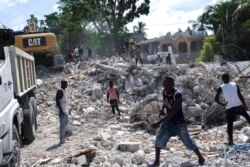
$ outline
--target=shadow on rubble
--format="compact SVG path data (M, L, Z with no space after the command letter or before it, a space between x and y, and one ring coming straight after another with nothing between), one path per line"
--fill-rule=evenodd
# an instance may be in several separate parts
M212 128L218 126L220 126L226 124L226 114L225 109L221 108L221 106L215 105L210 108L211 109L206 110L206 111L203 116L204 118L204 122L202 123L204 127L208 128Z
M56 144L46 149L46 151L51 151L56 149L60 147L62 145L60 144Z
M87 165L85 166L90 166L91 163L94 159L96 155L96 153L90 153L86 154L87 161Z
M148 133L154 135L156 134L157 130L157 129L151 127L149 123L150 122L144 121L140 121L132 123L131 127L131 131L143 130Z
M86 156L85 157L84 160L85 158L84 162L80 163L79 162L75 162L75 158L71 158L70 157L67 161L67 163L72 164L78 165L83 167L87 167L91 166L91 164L96 156L96 153L88 153L84 155ZM76 158L80 158L81 157L76 157Z
M36 66L36 72L37 78L47 78L49 75L54 74L52 75L57 74L63 73L61 72L65 69L63 68L50 67L40 66Z

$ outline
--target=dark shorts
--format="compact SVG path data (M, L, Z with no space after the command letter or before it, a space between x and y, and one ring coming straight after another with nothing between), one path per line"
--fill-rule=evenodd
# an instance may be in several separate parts
M227 117L227 121L235 121L237 115L240 115L245 116L247 113L245 109L244 109L242 105L234 107L233 107L229 109L226 110Z
M195 150L197 147L193 140L190 137L186 126L172 125L168 123L162 123L158 131L156 136L155 147L157 148L161 148L161 149L165 148L169 140L172 136L179 136L179 137L185 145L185 146L191 150Z
M110 100L110 102L111 108L113 106L114 107L118 106L118 100Z

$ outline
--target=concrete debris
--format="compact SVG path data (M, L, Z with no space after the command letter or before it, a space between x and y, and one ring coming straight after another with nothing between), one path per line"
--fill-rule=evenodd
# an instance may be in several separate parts
M37 78L36 83L39 88L43 83L44 82L40 79L38 79Z
M238 137L239 139L245 143L250 141L249 138L249 136L243 134L239 134Z
M83 166L87 166L88 162L86 156L84 155L82 155L76 158L76 160L78 165Z
M227 139L225 109L218 105L214 101L216 90L222 83L220 77L222 73L227 72L234 78L250 62L229 63L225 65L206 63L182 64L173 65L161 64L145 64L141 66L136 66L130 62L114 56L110 59L84 61L76 63L67 63L63 71L56 71L42 67L37 67L36 71L38 79L36 95L39 112L38 119L38 128L35 141L27 147L22 148L21 167L38 166L55 166L62 167L67 166L76 167L80 166L127 167L144 166L155 157L154 143L156 130L151 128L149 124L157 121L159 112L162 106L162 82L165 76L172 75L175 79L175 85L183 94L183 109L186 117L190 122L188 130L191 136L199 147L206 160L205 166L237 166L241 167L250 166L250 159L243 154L230 154L226 160L224 156ZM194 153L188 150L177 137L172 137L169 142L166 149L162 150L161 162L162 166L197 166L197 158ZM68 91L68 103L71 114L68 118L70 135L67 135L66 142L58 147L59 139L59 125L58 110L55 103L56 90L60 87L60 81L63 77L69 81ZM249 143L250 129L246 124L246 120L237 118L234 124L234 143L243 145ZM121 116L112 113L110 104L106 100L106 92L109 80L113 80L120 94L119 108L121 112ZM248 105L250 106L250 94L249 79L238 77L237 83L240 87Z
M96 64L96 68L102 69L100 70L103 71L106 73L111 75L111 74L120 76L121 75L126 76L129 74L127 72L121 69L116 68L109 66L100 64Z
M81 123L78 121L74 120L72 123L72 125L79 126L81 126Z
M123 157L119 156L116 156L113 161L115 163L120 164L118 165L123 166L124 160L123 161Z
M131 164L141 165L145 160L145 152L141 150L138 150L135 154L131 161L133 163Z
M91 99L94 100L94 101L103 97L103 94L101 85L93 85L92 90L92 92Z
M123 143L119 143L118 146L118 150L126 152L133 152L131 153L138 151L140 147L140 143L136 142L121 142Z

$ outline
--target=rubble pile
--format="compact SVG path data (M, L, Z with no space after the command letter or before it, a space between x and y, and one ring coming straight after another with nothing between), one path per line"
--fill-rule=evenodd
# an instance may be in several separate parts
M205 166L209 167L214 166L250 166L250 159L247 153L241 156L225 158L227 137L226 132L224 107L223 109L214 102L215 92L221 83L220 74L225 71L230 71L229 66L216 70L201 63L197 64L180 64L175 66L154 64L147 64L138 67L121 59L115 58L110 59L98 60L88 62L68 63L63 71L55 71L41 67L37 68L37 78L40 79L36 94L38 107L40 113L38 117L39 128L36 134L36 140L30 145L22 149L22 166L63 166L76 167L80 166L125 167L147 166L147 162L152 161L155 155L154 151L155 129L151 128L148 122L154 122L162 105L162 82L165 76L172 75L175 79L175 86L184 93L183 107L185 115L190 122L189 129L190 135L195 141L207 160ZM162 150L161 162L162 166L174 167L175 166L193 166L197 165L197 158L194 153L186 149L182 143L177 137L172 137L166 149ZM69 117L69 131L66 143L61 146L57 145L59 141L59 132L58 110L55 104L55 95L57 90L60 86L60 82L62 78L67 78L69 85L67 89L68 95L68 101L71 114ZM110 106L106 100L106 91L109 80L113 80L120 93L120 102L119 107L122 113L121 118L112 115ZM239 123L234 133L235 143L250 143L250 128L246 126L242 127L245 121L239 120ZM246 83L242 87L242 92L245 97L249 96L250 90Z

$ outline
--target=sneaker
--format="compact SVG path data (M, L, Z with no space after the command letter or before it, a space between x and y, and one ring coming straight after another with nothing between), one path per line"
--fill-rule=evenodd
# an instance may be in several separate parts
M231 141L227 142L224 142L225 145L230 147L231 146L236 145Z
M198 163L200 166L203 166L205 162L205 160L202 156L202 158L199 158Z
M64 140L60 140L59 145L63 145L61 144L65 143L65 140L63 139Z

